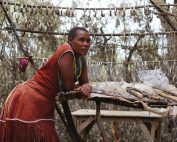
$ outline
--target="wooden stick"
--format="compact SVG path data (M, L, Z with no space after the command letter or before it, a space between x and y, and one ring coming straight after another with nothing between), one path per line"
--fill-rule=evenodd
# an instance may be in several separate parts
M169 115L170 110L168 109L167 111L163 112L161 112L156 109L154 109L150 107L145 103L143 101L139 101L143 106L145 110L150 111L148 112L152 112L163 116L166 117Z
M177 97L175 96L171 96L173 95L165 94L163 91L156 89L153 90L160 96L165 98L170 99L176 102L177 102Z
M143 99L143 95L140 93L134 90L134 88L128 87L126 88L127 92L128 92L132 95L138 98L139 99Z
M78 8L74 8L74 10L115 10L114 6L113 8L91 8L93 7L89 8L85 8L77 7ZM50 8L57 9L69 9L72 7L60 7L52 6L40 5L36 5L35 8L39 8L39 9L43 8L47 8L52 9ZM151 4L147 5L135 6L135 10L136 9L147 7L154 7L154 5L149 5ZM177 4L161 4L158 6L177 6ZM10 2L8 2L8 5L12 5L21 6L22 4ZM31 5L27 4L27 7L32 8L35 6L33 5ZM121 10L124 8L120 7L116 7L116 10ZM131 7L126 6L125 9L132 9L132 5ZM4 2L4 4L6 4L6 2ZM0 2L1 3L3 3L3 2Z
M138 36L153 35L162 35L171 34L175 34L176 36L177 32L177 31L171 31L167 32L161 32L145 33L119 33L111 34L113 33L101 34L97 34L95 33L96 34L91 33L90 36ZM67 33L58 32L44 31L35 30L23 29L16 28L16 31L22 32L33 33L41 34L52 35L67 35ZM10 27L6 27L5 30L12 30L12 28Z

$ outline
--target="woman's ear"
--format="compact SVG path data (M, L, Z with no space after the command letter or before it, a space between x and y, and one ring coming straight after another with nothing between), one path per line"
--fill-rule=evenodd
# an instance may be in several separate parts
M72 38L70 36L68 39L68 43L71 44L72 40Z

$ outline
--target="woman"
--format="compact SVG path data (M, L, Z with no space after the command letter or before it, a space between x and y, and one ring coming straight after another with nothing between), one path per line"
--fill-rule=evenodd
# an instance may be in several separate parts
M6 101L3 109L1 113L0 124L0 142L58 142L59 140L56 133L54 126L54 114L55 98L58 92L63 91L68 91L73 90L80 91L83 97L89 97L91 90L91 88L88 82L87 67L84 57L87 53L90 47L90 37L89 32L85 29L80 27L76 27L71 29L68 35L68 42L58 47L57 51L54 54L45 65L38 70L32 79L25 82L15 87L11 92L8 97ZM77 85L75 84L77 81Z

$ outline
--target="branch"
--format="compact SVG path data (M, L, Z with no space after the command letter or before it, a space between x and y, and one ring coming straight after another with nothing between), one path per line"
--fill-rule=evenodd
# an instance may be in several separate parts
M166 21L174 31L177 31L177 29L172 23L170 19L167 14L163 15L162 15ZM163 10L157 3L152 0L150 0L151 3L155 5L155 6L159 12L165 13L167 12Z
M23 52L26 57L29 57L29 60L35 70L37 70L34 64L34 61L32 60L32 56L30 56L28 52L24 50L23 44L22 44L16 31L16 29L15 25L12 21L8 14L7 13L6 9L4 8L3 3L0 3L3 11L4 11L6 17L12 29L19 44L19 47L22 52Z
M126 62L130 62L130 61L132 57L133 53L138 47L137 45L141 38L145 36L139 36L139 37L135 44L130 50L129 55Z

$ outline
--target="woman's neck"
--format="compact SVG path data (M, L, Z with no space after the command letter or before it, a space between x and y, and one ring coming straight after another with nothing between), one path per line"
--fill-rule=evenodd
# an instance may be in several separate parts
M81 55L79 55L75 53L74 52L75 59L77 59L81 57Z

